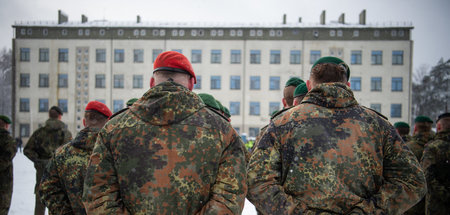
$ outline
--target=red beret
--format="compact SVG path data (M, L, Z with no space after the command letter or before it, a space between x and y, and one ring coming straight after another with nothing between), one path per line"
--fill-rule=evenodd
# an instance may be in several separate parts
M111 117L112 113L108 107L104 104L98 101L92 101L88 103L85 109L85 111L88 111L93 110L98 112L108 117L108 118Z
M154 71L152 72L161 71L169 71L189 74L190 75L194 78L194 83L196 83L196 77L191 64L187 58L182 54L178 52L174 51L167 51L158 55L154 63Z

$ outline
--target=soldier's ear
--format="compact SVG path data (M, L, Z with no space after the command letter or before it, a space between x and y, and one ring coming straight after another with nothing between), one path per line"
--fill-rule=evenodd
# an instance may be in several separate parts
M191 92L193 89L195 84L195 80L194 77L190 77L188 85L188 88Z
M83 117L83 126L86 127L85 117L84 119Z
M349 87L351 87L351 86L350 82L348 82L345 84Z
M155 82L154 77L151 77L150 82L150 88L154 87L155 86Z
M312 86L312 84L310 80L307 80L306 83L308 91L310 91L312 88L311 84Z
M439 132L441 131L442 127L441 123L439 121L436 125L436 131Z
M287 108L285 107L287 107L287 103L285 99L286 98L282 98L283 107Z

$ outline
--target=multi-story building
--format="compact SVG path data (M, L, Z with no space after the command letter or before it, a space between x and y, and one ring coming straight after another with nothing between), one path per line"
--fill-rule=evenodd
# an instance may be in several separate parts
M70 130L74 133L82 128L83 110L88 101L97 100L106 103L114 113L124 107L127 100L134 97L141 97L149 88L149 81L152 74L154 60L159 53L173 49L186 55L193 65L198 80L194 92L211 94L231 110L231 124L241 133L246 133L251 137L256 136L260 128L267 124L273 111L282 108L281 98L285 82L291 77L296 76L306 80L312 65L318 58L329 55L341 58L348 63L351 69L351 86L357 99L361 104L374 109L389 117L391 122L402 121L408 122L410 118L412 57L411 24L370 25L365 23L365 10L360 15L359 23L353 24L345 23L343 14L337 22L325 23L325 11L318 24L292 23L283 22L271 24L230 24L141 22L139 16L134 23L116 23L105 21L88 21L84 15L81 22L67 22L68 17L59 11L59 22L19 22L14 25L15 33L13 44L15 87L13 91L14 102L13 112L15 136L27 137L47 119L47 112L50 106L59 105L64 111L63 121L67 123Z

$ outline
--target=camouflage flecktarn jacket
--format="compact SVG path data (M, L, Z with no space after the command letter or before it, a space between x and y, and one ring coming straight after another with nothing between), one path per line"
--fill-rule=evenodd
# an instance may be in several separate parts
M17 148L14 139L10 136L9 131L4 129L0 129L0 214L8 214L10 206L13 188L13 159L17 151Z
M419 201L426 191L425 178L417 160L401 139L392 125L373 111L358 105L349 87L340 83L327 83L318 85L307 94L301 104L291 109L281 117L272 122L252 154L248 169L248 177L249 191L247 196L257 209L265 214L352 214L400 214Z
M443 214L450 214L450 209L449 205L450 199L450 130L437 132L434 141L428 143L425 147L421 163L425 173L428 186L428 191L425 199L426 215Z
M83 201L88 213L97 214L241 214L247 189L246 182L245 148L239 136L227 121L207 108L196 94L184 87L173 82L164 82L150 89L130 109L110 120L100 132L91 157L85 182Z
M24 154L32 161L36 164L42 161L46 162L53 156L56 149L62 145L70 141L72 138L71 132L67 130L64 123L59 120L55 119L48 119L43 127L36 130L29 139L24 149Z
M85 175L90 156L100 129L96 128L83 128L73 140L57 149L54 156L50 161L43 175L39 192L41 197L41 201L46 205L49 210L50 214L86 214L84 207L82 203L83 185Z
M428 132L424 132L413 135L407 143L406 142L407 145L411 150L414 154L418 160L420 160L423 154L424 148L426 144L434 139L435 133L432 131Z

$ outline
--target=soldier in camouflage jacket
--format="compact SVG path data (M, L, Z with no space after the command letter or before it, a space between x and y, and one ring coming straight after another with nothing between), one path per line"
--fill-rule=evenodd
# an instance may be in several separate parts
M49 214L74 214L79 215L86 214L84 207L82 203L83 185L85 175L90 156L96 140L99 131L104 125L112 114L108 107L102 103L97 101L90 101L85 108L85 114L84 121L87 127L82 129L72 141L58 148L54 156L50 161L43 175L39 192L42 202L46 205L49 210Z
M428 186L428 191L426 195L425 211L427 215L442 214L450 214L450 205L449 207L450 199L450 113L444 113L439 116L437 123L437 133L433 141L428 143L425 147L421 163L425 173Z
M13 159L17 151L17 148L14 140L9 134L8 128L12 121L7 117L3 115L0 115L0 215L7 215L10 207L11 200L13 189Z
M325 57L325 61L314 66L307 84L310 91L299 105L291 109L280 118L273 121L258 144L251 158L248 169L248 177L249 191L247 197L262 214L400 214L416 203L425 193L426 189L424 175L415 157L401 140L392 125L373 111L358 105L351 90L346 84L348 79L345 75L345 67L340 66L343 62L339 59Z
M152 88L147 92L127 110L110 120L100 132L91 157L85 181L83 200L88 213L97 214L240 214L245 200L246 190L245 148L240 138L227 120L208 109L196 94L191 91L195 81L195 75L187 59L177 52L168 51L159 55L155 62L155 72L150 82Z
M62 116L63 112L59 107L53 106L49 111L49 119L46 121L44 126L38 129L32 134L27 143L24 149L24 153L34 164L36 171L36 180L35 193L36 197L35 202L35 215L44 215L45 211L45 206L41 202L38 191L43 172L48 162L54 154L56 149L65 143L69 142L72 138L70 131L68 131L65 124L60 120Z
M409 137L409 139L406 143L411 150L419 161L422 157L424 149L426 144L434 139L435 133L431 130L433 122L429 117L425 116L419 116L415 118L414 132L412 137ZM412 208L405 212L405 215L421 215L425 214L425 199L423 198L420 202L415 205Z

